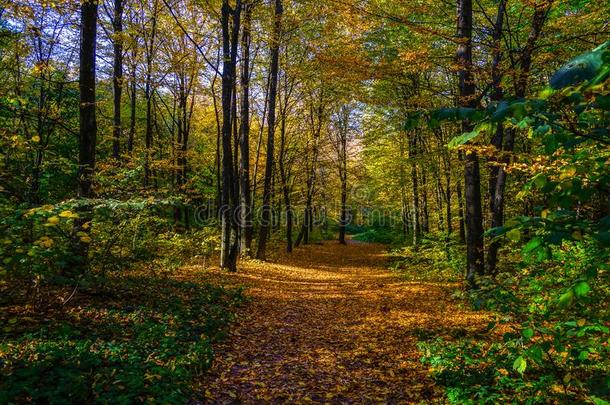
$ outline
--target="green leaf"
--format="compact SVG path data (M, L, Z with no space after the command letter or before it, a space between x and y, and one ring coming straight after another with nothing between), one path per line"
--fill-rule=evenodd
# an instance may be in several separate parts
M527 366L527 361L521 356L520 356L514 361L513 365L513 369L520 373L521 375L524 372Z
M528 253L538 248L542 244L542 240L540 238L536 237L532 239L524 246L523 251L524 253Z
M531 328L526 328L522 331L522 335L527 339L531 339L532 338L534 334L534 330Z
M608 41L591 51L578 56L560 68L552 77L550 81L551 87L555 89L559 89L578 84L582 82L598 78L600 74L604 73L604 66L603 55L605 51L610 45L610 41Z
M566 307L571 304L572 301L574 297L574 293L571 288L570 290L560 296L558 301L560 306L562 307Z
M477 137L479 135L479 131L475 129L474 131L463 133L463 134L453 138L448 144L448 148L452 149L462 145Z
M519 242L521 237L521 232L519 229L515 228L513 229L512 229L505 235L509 238L508 239L514 242Z
M533 181L537 188L542 189L547 183L547 179L545 175L541 174L538 174L533 180Z
M594 396L590 396L590 398L593 402L596 405L610 405L610 402L607 401L601 398Z
M586 281L579 281L573 288L574 292L578 298L586 295L587 294L588 294L591 289L589 285Z

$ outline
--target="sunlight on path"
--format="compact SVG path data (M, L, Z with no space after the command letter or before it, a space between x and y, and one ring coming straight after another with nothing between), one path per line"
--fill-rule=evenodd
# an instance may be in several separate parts
M459 309L449 297L451 290L440 284L406 282L386 269L382 245L357 243L342 246L335 242L298 248L292 255L283 254L272 263L246 262L241 264L239 274L221 276L225 283L247 285L251 302L244 307L229 339L216 348L215 364L203 380L200 388L210 403L310 401L335 403L380 402L398 403L428 401L440 396L419 360L420 356L416 346L418 335L464 328L479 328L487 323L484 314Z

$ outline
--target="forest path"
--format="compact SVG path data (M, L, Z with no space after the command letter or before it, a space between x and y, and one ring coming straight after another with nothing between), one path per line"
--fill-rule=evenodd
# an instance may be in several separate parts
M422 363L417 346L418 336L448 335L467 329L479 329L488 323L484 314L461 309L450 298L451 286L435 283L406 281L387 270L383 245L353 242L345 246L332 242L298 248L290 255L283 253L268 263L249 261L242 263L238 274L220 275L225 283L245 285L251 301L243 307L228 339L216 347L215 364L202 381L200 388L208 403L314 402L333 403L397 403L429 401L439 396Z

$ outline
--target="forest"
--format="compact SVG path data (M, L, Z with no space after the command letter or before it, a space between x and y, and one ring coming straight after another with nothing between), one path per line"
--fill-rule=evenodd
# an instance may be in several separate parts
M606 0L0 0L0 404L153 404L308 403L610 404L610 3Z

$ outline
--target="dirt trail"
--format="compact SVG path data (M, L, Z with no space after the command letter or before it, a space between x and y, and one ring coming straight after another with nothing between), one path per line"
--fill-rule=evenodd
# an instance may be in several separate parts
M229 283L247 285L251 301L243 308L228 340L216 348L216 361L209 374L203 379L201 389L209 403L314 402L337 403L383 403L428 402L439 397L439 391L428 377L416 345L418 336L464 329L478 328L486 324L485 315L460 309L449 297L451 290L442 284L404 281L385 268L384 245L353 242L344 247L334 241L300 248L290 255L282 254L270 263L252 261L241 264L239 273L222 277Z

